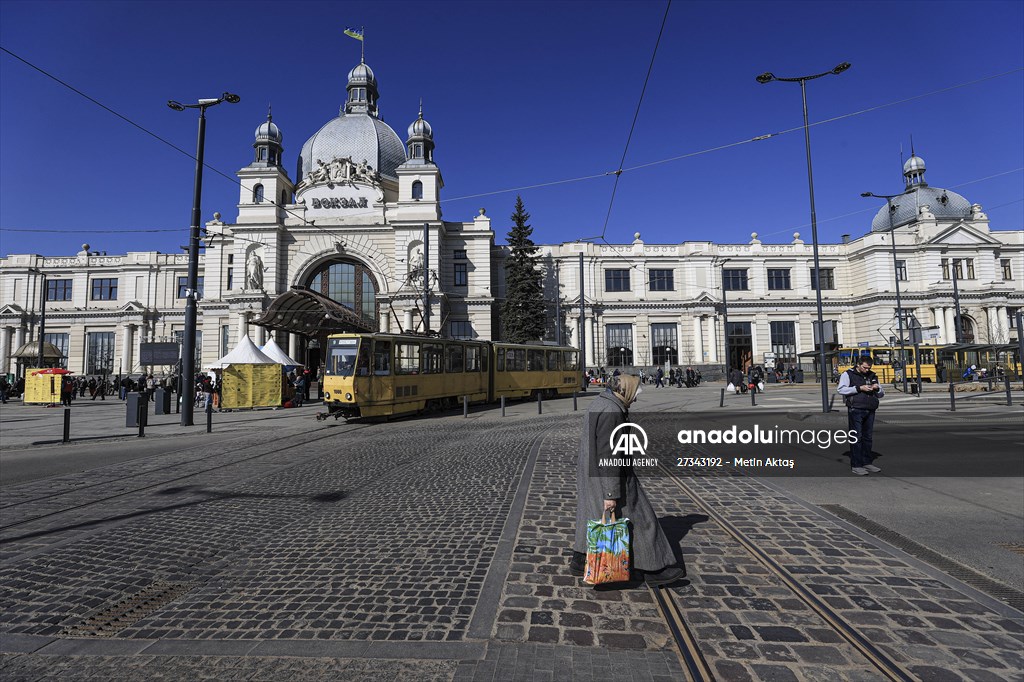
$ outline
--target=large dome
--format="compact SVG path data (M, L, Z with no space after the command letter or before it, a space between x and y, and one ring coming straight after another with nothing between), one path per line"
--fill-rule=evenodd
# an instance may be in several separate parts
M939 220L969 218L971 214L971 204L966 198L950 190L925 186L916 186L904 194L892 199L892 203L898 206L892 214L892 227L898 227L917 218L920 206L927 205L931 213ZM890 229L888 205L883 205L872 221L872 232L884 232Z
M339 116L329 121L303 144L299 156L297 181L305 178L307 173L315 167L318 159L327 163L336 158L349 158L357 164L365 160L384 177L397 180L395 169L406 161L405 145L394 130L376 117L363 113L348 113Z

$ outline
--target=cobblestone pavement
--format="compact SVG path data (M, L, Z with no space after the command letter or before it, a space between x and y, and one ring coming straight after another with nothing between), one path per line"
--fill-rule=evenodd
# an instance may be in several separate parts
M684 679L677 651L648 589L638 584L594 590L566 572L573 523L579 415L531 415L522 410L504 420L489 412L469 419L447 416L375 425L278 425L268 435L255 424L227 450L209 453L198 448L9 487L0 492L0 674L5 680L76 679L312 679L507 680ZM1019 680L1024 629L1020 615L751 478L685 478L689 488L920 680ZM876 669L668 478L647 478L644 483L685 559L691 584L671 589L709 663L722 680L881 679Z

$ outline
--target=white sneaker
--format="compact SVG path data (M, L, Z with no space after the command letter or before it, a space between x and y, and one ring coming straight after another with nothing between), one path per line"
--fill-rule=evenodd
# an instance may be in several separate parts
M882 472L880 468L871 464L866 464L863 468L872 473L877 473Z
M860 476L865 476L869 474L868 468L864 467L853 467L851 470L853 474Z

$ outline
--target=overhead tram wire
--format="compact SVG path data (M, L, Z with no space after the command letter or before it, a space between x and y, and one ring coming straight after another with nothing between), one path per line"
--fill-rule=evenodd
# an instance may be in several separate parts
M804 130L801 126L772 133L765 134L742 140L629 167L601 173L523 186L444 199L439 203L444 203L521 191L595 179L615 175L616 185L621 174L654 166L760 141L797 131ZM0 50L100 107L138 129L195 161L194 155L125 116L59 78L0 45ZM812 127L871 112L881 109L936 95L1024 71L1024 66L1014 69L917 95L886 103L808 124ZM298 215L284 205L268 199L266 202L303 221L303 226L312 227L330 236L343 236L343 232L336 232L317 225L312 221ZM77 232L87 234L174 231L178 229L168 229L166 230L68 230L51 230L47 232ZM204 167L240 187L244 186L239 180L204 162ZM1010 171L952 186L949 189L1019 171L1020 169ZM40 230L9 228L0 227L0 231L15 232L45 232ZM834 220L865 211L858 211L853 213L824 220ZM763 236L780 234L789 230L782 230L778 232L768 233ZM607 225L607 217L605 226L599 238L603 240ZM376 213L373 211L366 211L367 215ZM584 241L595 238L585 238L577 241ZM666 10L666 15L671 4L671 0ZM662 31L665 27L663 18ZM662 37L660 31L658 41ZM647 84L645 80L644 91ZM361 214L348 214L355 216ZM634 116L634 127L636 121Z

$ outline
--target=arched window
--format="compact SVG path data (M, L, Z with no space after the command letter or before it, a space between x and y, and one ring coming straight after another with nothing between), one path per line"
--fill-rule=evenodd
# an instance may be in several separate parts
M368 268L358 261L333 261L320 266L309 280L309 288L328 297L353 310L371 325L376 325L378 317L376 298L377 285Z
M412 183L412 199L417 200L421 200L423 197L423 185L421 181L417 180Z
M263 203L264 199L264 188L262 184L256 184L253 189L253 203Z

